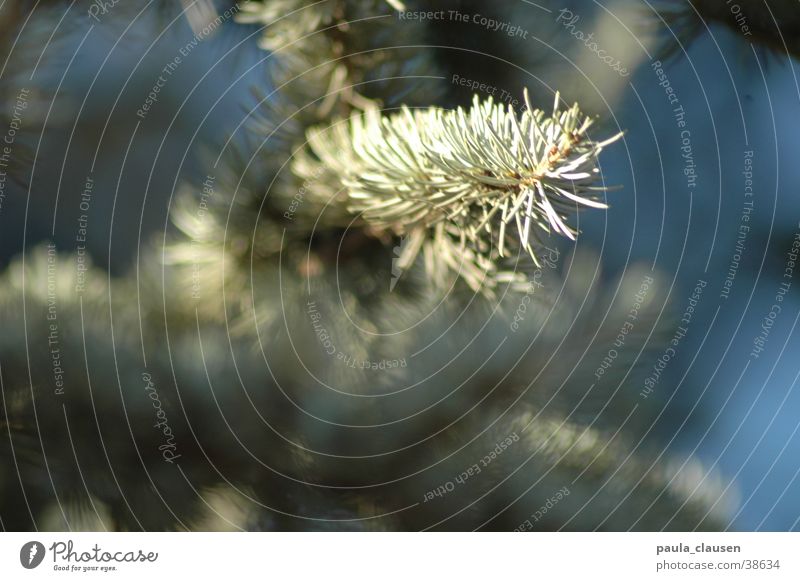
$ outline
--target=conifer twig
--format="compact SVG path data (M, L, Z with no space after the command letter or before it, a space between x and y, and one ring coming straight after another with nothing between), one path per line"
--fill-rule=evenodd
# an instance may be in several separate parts
M601 196L608 188L596 185L599 175L596 159L605 146L621 138L622 132L600 142L592 140L587 132L593 121L581 113L577 105L560 111L558 93L551 114L533 108L525 91L526 108L519 117L512 107L475 97L471 109L446 110L436 107L412 111L407 107L386 116L375 107L330 127L309 129L307 138L316 162L307 156L295 163L295 172L308 179L319 178L316 184L334 196L339 189L344 188L348 210L373 227L404 235L426 228L435 247L434 256L445 257L451 269L458 263L469 285L477 290L481 283L475 275L515 251L524 250L536 262L542 234L553 232L574 239L577 231L567 223L568 216L580 207L607 208ZM416 254L422 246L414 243L404 250ZM412 263L414 256L400 256L401 264Z

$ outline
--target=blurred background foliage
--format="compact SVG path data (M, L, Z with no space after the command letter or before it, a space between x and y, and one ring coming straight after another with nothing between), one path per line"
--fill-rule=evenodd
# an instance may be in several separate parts
M761 358L747 359L775 296L798 225L796 29L799 15L793 2L756 0L738 2L752 35L718 2L548 1L404 3L407 10L457 11L468 19L400 20L395 2L376 0L267 0L239 5L223 1L112 3L6 0L0 11L2 134L18 125L0 201L0 382L0 523L5 530L462 530L793 529L800 515L795 342L797 287L790 289ZM349 224L347 211L320 195L303 164L305 133L374 103L383 108L468 106L475 92L456 78L484 84L520 104L524 87L536 106L550 107L555 92L597 118L591 134L603 137L625 130L625 138L600 156L603 184L623 186L605 196L612 209L582 213L571 222L581 233L576 242L548 239L545 264L518 263L530 288L489 299L460 282L415 265L393 282L400 237ZM699 186L688 190L681 131L652 64L660 60L686 114ZM720 296L741 231L746 151L753 151L755 203L730 296ZM640 393L671 342L699 279L708 283L685 337L648 398ZM574 32L594 33L599 45L626 65L629 75L614 73ZM482 18L519 27L513 36L481 24ZM150 109L142 110L160 75L166 79Z

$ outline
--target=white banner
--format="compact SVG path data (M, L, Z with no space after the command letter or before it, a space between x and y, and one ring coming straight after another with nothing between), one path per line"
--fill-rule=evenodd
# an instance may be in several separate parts
M351 581L453 579L576 579L580 577L608 579L800 579L800 536L791 533L427 533L47 533L5 533L0 536L0 579L112 579L116 580L171 579L191 574L197 579L318 579Z

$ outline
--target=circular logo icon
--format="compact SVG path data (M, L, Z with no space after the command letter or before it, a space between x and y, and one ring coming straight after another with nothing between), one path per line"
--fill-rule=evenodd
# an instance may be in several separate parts
M42 543L35 541L30 541L23 545L20 551L20 561L23 567L27 569L33 569L40 565L45 556L45 548Z

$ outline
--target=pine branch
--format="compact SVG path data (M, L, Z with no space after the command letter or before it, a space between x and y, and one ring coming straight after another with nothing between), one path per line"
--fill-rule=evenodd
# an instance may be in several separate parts
M374 228L412 237L416 243L406 244L398 263L409 265L424 246L429 257L452 270L459 270L472 289L489 291L498 283L498 275L492 265L523 250L536 262L543 235L553 232L574 239L577 232L565 220L580 207L607 208L600 195L608 190L598 180L597 158L604 147L622 137L620 133L597 143L587 133L593 120L582 115L577 105L562 111L556 94L552 115L533 108L525 92L526 108L519 117L511 107L496 103L490 98L482 102L476 94L471 109L446 110L435 107L413 111L407 107L386 116L375 107L328 128L312 128L308 133L309 147L317 159L302 155L292 168L299 176L313 181L333 199L343 187L348 210Z

